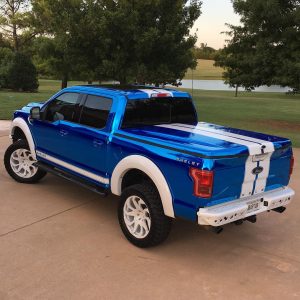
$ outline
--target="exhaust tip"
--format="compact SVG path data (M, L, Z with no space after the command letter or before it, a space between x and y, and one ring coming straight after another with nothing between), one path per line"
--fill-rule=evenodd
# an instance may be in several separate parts
M287 208L282 206L280 207L279 207L272 209L274 211L278 213L283 213L286 209Z
M245 220L251 223L256 223L257 219L257 216L256 215L252 215L252 216L247 217Z
M208 231L212 232L216 234L220 234L223 230L223 227L219 226L213 227L215 226L204 226L204 229Z
M243 220L238 220L233 223L238 226L243 224Z

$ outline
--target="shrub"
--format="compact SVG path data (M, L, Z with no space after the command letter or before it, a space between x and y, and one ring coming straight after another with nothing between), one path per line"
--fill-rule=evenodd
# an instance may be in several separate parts
M38 86L37 72L35 67L29 57L21 53L16 53L13 58L7 75L7 87L14 90L31 91L37 91L39 84Z
M0 88L7 88L8 86L8 73L11 66L14 55L14 54L11 49L4 47L0 47Z

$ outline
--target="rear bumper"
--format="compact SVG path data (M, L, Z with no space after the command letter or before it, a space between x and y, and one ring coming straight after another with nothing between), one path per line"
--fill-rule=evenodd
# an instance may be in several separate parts
M201 225L220 226L239 220L244 219L250 216L259 214L260 213L271 210L275 208L288 205L292 200L295 194L295 192L290 187L282 188L270 191L257 195L236 200L227 203L200 209L197 214L198 216L198 224Z

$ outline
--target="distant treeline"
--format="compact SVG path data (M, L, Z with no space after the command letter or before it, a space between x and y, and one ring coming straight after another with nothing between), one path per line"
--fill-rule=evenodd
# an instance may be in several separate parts
M194 55L196 58L197 59L214 60L216 56L219 52L220 51L213 48L208 46L207 44L201 43L200 47L195 47L194 50Z

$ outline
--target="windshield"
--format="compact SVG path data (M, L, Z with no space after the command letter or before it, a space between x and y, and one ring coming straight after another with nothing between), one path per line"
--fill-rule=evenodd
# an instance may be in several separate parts
M165 97L167 98L156 98L133 100L129 100L127 103L126 109L122 125L122 128L150 125L177 123L190 124L195 125L197 122L197 117L195 109L192 100L189 98Z

